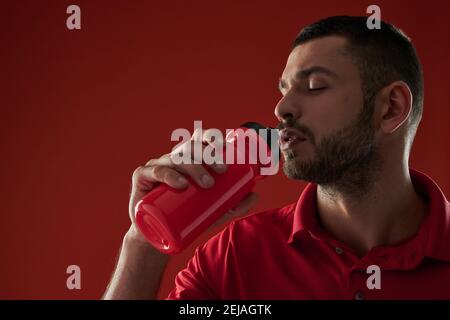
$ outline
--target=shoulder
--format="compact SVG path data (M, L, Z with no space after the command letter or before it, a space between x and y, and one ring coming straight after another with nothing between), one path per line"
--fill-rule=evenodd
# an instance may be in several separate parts
M283 207L271 209L256 213L234 220L230 225L231 231L236 232L245 230L246 232L241 235L244 236L251 236L255 233L259 233L264 230L266 231L268 230L285 229L286 227L291 230L292 224L292 220L293 214L297 203L292 203Z
M236 278L239 272L266 260L261 255L268 251L259 249L266 246L277 248L285 243L292 229L292 218L296 203L280 208L267 210L234 220L228 226L205 243L197 248L193 258L189 261L188 266L176 275L176 287L169 296L169 298L223 298L230 290L235 293L238 289L234 287L240 283Z
M270 209L239 218L231 222L224 230L217 234L205 243L201 251L214 251L217 258L217 253L228 254L237 251L244 252L257 241L260 244L269 240L272 244L277 241L286 241L290 234L292 229L293 214L297 203L292 203L283 207Z

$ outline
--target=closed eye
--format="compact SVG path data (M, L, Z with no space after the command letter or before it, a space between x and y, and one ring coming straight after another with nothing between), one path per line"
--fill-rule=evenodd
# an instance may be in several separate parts
M328 87L319 87L317 88L308 88L308 91L313 92L317 92L325 89Z

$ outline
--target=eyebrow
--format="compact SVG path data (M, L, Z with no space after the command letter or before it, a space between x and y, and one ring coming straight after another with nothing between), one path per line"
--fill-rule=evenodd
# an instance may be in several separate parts
M320 73L318 74L323 74L329 76L333 78L337 78L337 74L331 70L325 67L321 66L312 66L312 67L305 69L297 71L294 78L297 79L302 79L307 78L313 74ZM286 83L281 77L279 80L279 88L280 90L286 87Z

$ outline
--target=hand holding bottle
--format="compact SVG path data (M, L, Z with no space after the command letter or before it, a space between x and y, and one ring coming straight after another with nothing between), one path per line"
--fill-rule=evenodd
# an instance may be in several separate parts
M135 215L135 209L138 202L145 196L155 188L161 184L165 184L175 189L183 190L188 187L188 178L196 183L200 188L205 189L211 188L215 185L215 180L208 168L213 172L220 175L227 171L227 165L223 164L215 164L211 165L201 164L174 164L171 159L171 154L167 153L156 159L151 159L143 166L138 167L134 172L132 178L132 187L129 204L129 214L132 224L129 232L129 236L143 243L148 243L137 226ZM226 214L219 218L214 225L220 224L228 220L245 214L258 201L257 193L250 192ZM196 139L201 139L203 148L210 143L210 138L209 131L205 130L201 136L194 134L190 141L184 144L193 144ZM181 145L182 151L191 150L191 159L195 161L193 152L194 148L183 148Z

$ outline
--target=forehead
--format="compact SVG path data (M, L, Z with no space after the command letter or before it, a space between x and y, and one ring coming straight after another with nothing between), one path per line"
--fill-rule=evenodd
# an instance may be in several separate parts
M316 66L324 67L331 70L339 76L344 76L348 73L354 73L358 71L349 54L346 49L347 41L345 38L338 36L330 36L311 40L299 45L293 49L289 56L283 73L282 78L286 80L295 76L296 72Z

